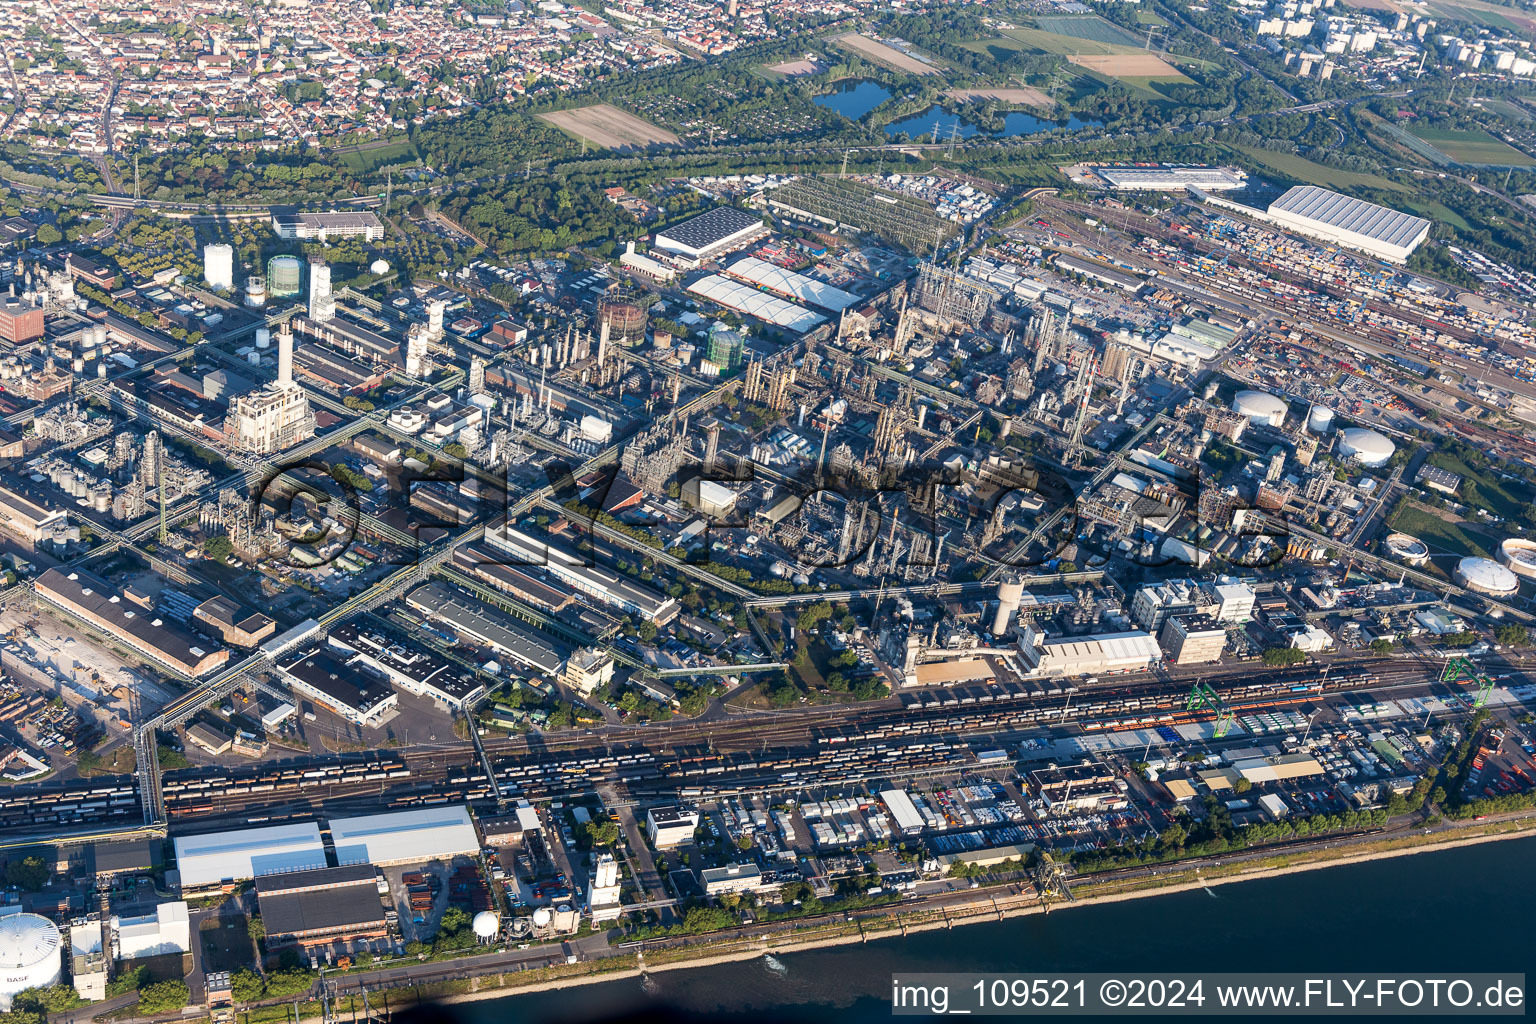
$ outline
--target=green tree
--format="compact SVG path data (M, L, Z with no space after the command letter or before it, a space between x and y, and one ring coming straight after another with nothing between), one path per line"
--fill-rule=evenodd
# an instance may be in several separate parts
M232 993L235 1000L242 1003L248 1003L260 999L265 993L265 983L262 978L247 968L241 968L232 973L231 978Z
M617 823L610 820L594 820L588 822L586 826L586 832L591 845L595 848L605 848L614 846L617 842L619 837L619 827Z
M1374 652L1380 655L1385 655L1390 654L1393 650L1395 645L1391 640L1384 638L1378 638L1370 643L1370 649Z
M51 872L43 858L37 855L30 855L7 862L5 875L7 883L22 890L31 892L41 890L51 878Z
M1286 647L1273 647L1262 651L1261 660L1266 666L1275 667L1280 667L1298 664L1306 659L1305 653L1299 649Z
M63 234L54 226L46 223L39 226L36 232L36 238L39 243L43 245L53 245L58 243L63 240Z
M139 990L138 1012L144 1015L155 1015L181 1009L187 1005L190 997L189 988L185 982L178 980L168 980L148 984Z

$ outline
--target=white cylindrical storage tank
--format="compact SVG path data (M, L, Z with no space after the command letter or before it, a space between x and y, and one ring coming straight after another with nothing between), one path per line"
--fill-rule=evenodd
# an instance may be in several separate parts
M44 917L29 913L20 913L0 918L0 1011L11 1011L13 997L27 989L51 986L60 980L62 967L61 936L58 927Z
M1427 545L1419 539L1403 533L1393 533L1386 538L1385 545L1388 552L1391 556L1413 566L1419 566L1427 562L1429 553Z
M1520 538L1508 538L1501 543L1498 553L1498 560L1513 573L1524 578L1536 579L1536 541Z
M255 344L258 349L266 349L270 347L271 343L271 332L269 328L263 327L257 329L255 333Z
M1251 390L1244 390L1236 393L1231 404L1232 410L1247 417L1254 426L1281 427L1288 413L1288 405L1276 396L1263 392Z
M1331 431L1335 414L1333 410L1325 406L1313 405L1310 410L1307 425L1308 432L1319 435L1325 435Z
M1352 458L1362 465L1368 467L1378 467L1387 463L1395 452L1395 444L1383 434L1367 428L1349 428L1339 432L1339 455L1348 458Z
M263 308L266 303L266 288L263 277L253 275L248 279L245 294L246 305L251 308Z
M1479 557L1466 557L1459 562L1455 571L1456 582L1466 588L1475 592L1500 597L1511 596L1519 591L1519 578L1509 569L1492 560Z

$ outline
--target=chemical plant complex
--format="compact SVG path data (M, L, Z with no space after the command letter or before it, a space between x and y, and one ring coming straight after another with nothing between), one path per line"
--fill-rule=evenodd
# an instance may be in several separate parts
M369 23L400 64L367 68L344 111L314 76L322 65L355 79L361 37L286 22L291 14L189 15L208 39L181 67L198 104L231 103L238 124L194 113L193 135L147 69L179 35L116 12L57 18L101 46L38 40L1 14L0 31L24 56L0 76L0 1008L18 1024L387 1017L381 1006L1050 910L1154 887L1521 833L1536 824L1536 286L1506 248L1510 232L1476 249L1434 193L1346 161L1316 162L1348 132L1388 134L1398 161L1421 96L1357 12L1243 15L1241 50L1206 40L1215 16L1175 24L1077 5L1044 14L960 5L986 46L960 47L863 5L481 6L442 22L385 5ZM739 48L758 47L752 116L780 118L767 142L732 120L730 132L672 94ZM993 76L1007 87L960 72L1034 38L1036 21L1107 51L1035 54L1057 70ZM1475 181L1479 201L1497 206L1519 163L1419 169L1427 190ZM423 36L490 35L502 60L416 63ZM1121 119L1230 93L1225 107L1197 105L1144 152ZM1304 120L1314 161L1252 141L1263 117ZM1453 24L1381 28L1423 68ZM833 104L877 84L901 120L878 124ZM666 76L673 86L613 94L609 74ZM1289 102L1253 113L1246 90L1283 82ZM78 105L36 73L93 79ZM1500 90L1493 46L1477 88ZM586 106L557 101L566 91L604 89ZM1216 74L1224 52L1243 62L1232 83Z

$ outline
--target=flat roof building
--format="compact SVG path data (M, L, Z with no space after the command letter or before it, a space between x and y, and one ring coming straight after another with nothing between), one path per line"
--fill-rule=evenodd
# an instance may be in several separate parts
M1206 663L1219 661L1225 649L1227 637L1225 629L1210 618L1192 615L1171 617L1165 623L1160 635L1161 646L1169 652L1169 660L1180 665Z
M486 685L473 673L426 646L375 627L359 625L355 620L333 626L328 639L330 646L349 654L348 664L364 667L410 693L431 698L446 708L459 709L485 696Z
M116 938L116 959L129 960L172 953L186 953L191 951L191 932L188 907L185 901L168 901L158 905L153 913L130 917L114 917L111 922Z
M700 877L706 896L714 896L734 892L754 892L764 887L762 872L755 864L743 864L739 863L701 869Z
M447 624L457 634L489 648L529 669L551 675L559 671L564 659L560 649L551 641L499 610L475 600L468 592L439 581L433 581L411 592L406 598L406 604L436 621Z
M233 887L236 883L274 873L326 867L326 856L318 825L314 821L178 837L173 840L182 895L214 892Z
M720 206L656 233L653 247L659 251L673 253L700 261L706 260L717 254L741 247L768 234L761 215L730 206Z
M398 710L399 696L384 679L367 676L323 651L314 651L295 658L279 666L279 672L295 692L347 720L366 728L379 728Z
M42 308L16 295L5 294L0 296L0 340L14 345L22 344L43 336L45 329L45 316Z
M113 639L165 667L192 678L198 678L226 664L229 652L198 637L125 599L102 578L75 568L66 573L50 568L34 584L38 595L67 613L101 630Z
M1020 650L1032 676L1069 676L1145 670L1162 660L1162 653L1153 635L1138 631L1046 639L1042 639L1033 628L1027 628L1020 642Z
M638 583L633 582L609 570L590 564L590 559L544 540L503 525L498 528L487 528L484 532L484 544L506 556L507 564L535 567L569 585L578 591L630 614L636 614L659 625L667 625L681 610L678 600Z
M327 212L273 212L271 219L272 228L282 239L321 240L340 237L361 237L369 242L383 238L384 226L374 213L363 211Z
M46 508L32 501L7 487L0 486L0 528L31 544L35 544L46 536L50 535L56 527L67 526L68 518L63 510Z
M1268 218L1281 226L1320 240L1357 249L1392 263L1403 263L1427 237L1431 224L1427 219L1404 213L1312 185L1300 185L1289 190L1268 207Z
M1226 167L1164 166L1141 167L1095 166L1093 172L1115 190L1158 190L1183 191L1192 186L1211 191L1238 189L1246 186L1246 175L1239 169Z
M647 835L653 845L659 849L674 847L692 841L700 819L697 811L674 805L647 809L646 824Z
M465 805L424 808L347 818L331 819L329 824L338 862L345 864L369 863L376 865L410 864L478 854L480 847L476 831Z
M226 642L243 647L253 647L275 634L276 622L270 617L223 595L208 599L193 610L193 617L218 631Z

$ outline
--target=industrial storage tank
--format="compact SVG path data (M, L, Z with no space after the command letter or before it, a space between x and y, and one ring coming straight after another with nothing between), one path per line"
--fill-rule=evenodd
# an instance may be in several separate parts
M1419 566L1428 561L1429 548L1422 540L1403 533L1393 533L1386 538L1385 547L1389 555L1412 566Z
M482 940L488 940L493 938L500 932L500 923L498 915L494 911L484 910L475 915L472 922L472 928L476 936Z
M1455 571L1456 582L1469 590L1493 596L1510 596L1519 591L1519 578L1509 569L1489 559L1478 557L1466 557L1459 562Z
M1339 432L1339 455L1348 458L1353 458L1362 465L1368 467L1378 467L1388 463L1395 451L1395 444L1383 434L1367 428L1349 428Z
M266 287L264 278L254 275L248 278L245 294L245 301L247 306L253 308L263 308L266 303Z
M10 1012L13 997L27 989L54 985L60 980L62 967L61 936L58 927L44 917L30 913L19 913L0 918L0 1011Z
M604 299L599 306L599 324L606 323L609 328L609 343L629 347L639 346L643 341L648 320L647 310L635 303Z
M1311 433L1318 435L1325 435L1332 430L1335 414L1333 410L1325 406L1314 405L1310 408L1307 424L1307 430Z
M1507 538L1500 545L1498 552L1498 560L1513 573L1524 578L1536 579L1536 541L1520 538Z
M291 255L279 255L271 258L267 264L267 284L268 294L274 299L299 295L302 288L302 275L303 267L299 258Z
M376 259L370 265L369 269L372 274L377 275L382 275L388 273L390 269L390 264L385 259Z
M1232 400L1231 410L1247 417L1253 425L1277 427L1282 426L1289 411L1287 404L1276 396L1264 392L1249 390L1238 391Z

